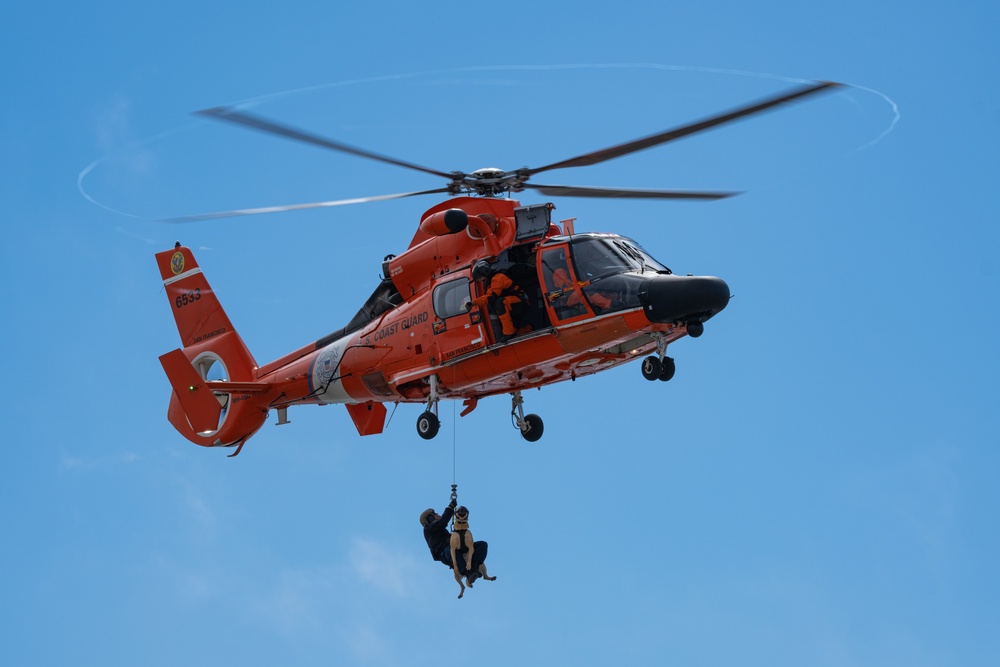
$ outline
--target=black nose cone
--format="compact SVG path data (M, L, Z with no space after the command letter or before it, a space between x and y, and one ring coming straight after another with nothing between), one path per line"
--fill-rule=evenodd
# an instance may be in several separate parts
M652 322L661 323L696 321L706 321L727 306L730 296L730 291L726 282L720 278L707 276L692 276L660 275L650 279L640 297L648 319Z

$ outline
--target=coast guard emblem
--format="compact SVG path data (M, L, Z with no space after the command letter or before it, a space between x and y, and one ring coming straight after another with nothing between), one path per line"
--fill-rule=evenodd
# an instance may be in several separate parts
M171 270L175 275L179 274L184 270L185 262L183 253L179 251L173 254L170 261Z

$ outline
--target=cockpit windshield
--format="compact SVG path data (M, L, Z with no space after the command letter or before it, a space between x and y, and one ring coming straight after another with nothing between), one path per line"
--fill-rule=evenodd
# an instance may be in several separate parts
M636 272L671 273L670 269L661 264L630 238L610 237L594 237L573 239L572 253L579 280L593 281L612 275L628 272Z

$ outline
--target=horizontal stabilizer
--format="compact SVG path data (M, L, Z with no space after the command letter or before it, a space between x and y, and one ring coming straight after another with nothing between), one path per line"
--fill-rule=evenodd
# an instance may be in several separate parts
M181 406L192 428L199 433L206 433L218 430L222 407L209 384L202 379L180 348L169 353L162 355L159 359Z
M272 383L256 382L240 382L218 381L208 381L208 385L212 391L216 392L235 393L249 393L266 392L272 388Z

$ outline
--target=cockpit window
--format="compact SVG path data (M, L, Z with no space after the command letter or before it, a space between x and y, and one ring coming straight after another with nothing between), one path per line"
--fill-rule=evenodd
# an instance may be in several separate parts
M624 238L614 239L613 243L625 253L629 258L640 263L640 269L643 273L648 270L654 272L671 274L671 270L656 260L650 255L639 245L630 239Z
M603 239L586 239L574 243L572 253L578 276L580 280L592 280L632 270L633 266L621 249Z
M669 269L653 258L635 242L622 237L611 237L607 238L590 238L574 240L572 252L579 280L593 281L612 275L628 272L647 272L670 273Z

